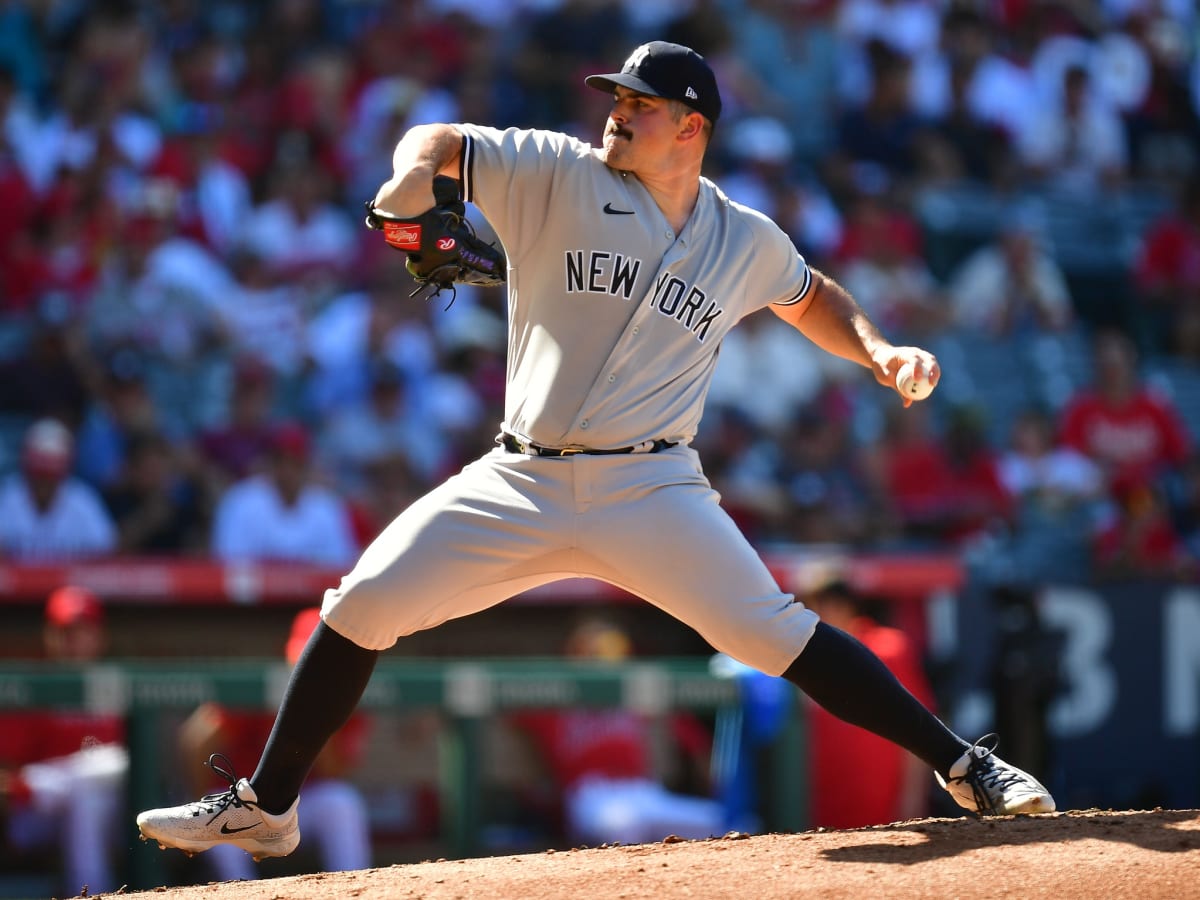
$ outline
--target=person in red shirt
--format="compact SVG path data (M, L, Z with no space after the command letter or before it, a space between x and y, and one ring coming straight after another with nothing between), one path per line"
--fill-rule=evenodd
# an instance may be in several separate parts
M1200 359L1200 174L1196 174L1184 185L1178 209L1163 216L1153 223L1144 238L1139 256L1135 264L1135 281L1142 322L1152 332L1147 336L1155 350Z
M7 839L14 852L25 853L58 844L62 858L62 887L67 895L107 892L118 887L113 865L114 837L121 833L117 823L123 811L128 755L124 743L124 723L121 716L70 711L33 710L0 715L0 804L7 812ZM65 665L84 665L103 657L108 643L103 608L95 594L83 588L69 585L56 589L47 599L43 640L46 659Z
M1189 552L1183 537L1175 526L1166 500L1158 486L1133 477L1117 483L1112 490L1116 506L1115 513L1094 538L1092 548L1093 574L1098 579L1160 578L1183 579L1194 578L1197 573L1197 561Z
M1138 372L1136 350L1132 340L1120 332L1106 331L1098 334L1093 343L1095 374L1093 385L1077 393L1063 411L1061 421L1061 442L1083 453L1104 468L1109 487L1119 483L1152 482L1189 459L1191 440L1181 417L1168 398L1154 391L1142 382Z
M807 706L810 741L811 826L835 829L854 828L920 817L928 814L927 778L923 764L902 748L834 716L812 702ZM816 577L804 601L819 613L825 622L852 635L869 648L922 703L933 709L933 696L913 642L905 632L882 624L867 614L863 600L840 572L829 572Z
M1010 522L1014 512L1013 501L1001 478L998 457L988 444L981 414L971 407L959 407L951 411L944 433L939 433L932 424L932 408L916 404L910 409L892 415L885 438L873 452L874 468L882 496L887 498L898 526L907 538L920 541L962 545L984 533Z
M660 840L671 834L686 838L703 838L724 833L724 813L721 804L710 797L671 792L658 777L654 757L654 724L645 716L629 710L573 708L524 712L513 716L513 724L530 740L561 796L563 825L567 840L591 846L611 842L635 844ZM588 618L571 633L566 643L566 657L619 663L628 658L633 647L625 632L604 618ZM709 742L700 724L690 717L673 717L669 722L671 737L687 758L707 754Z
M317 759L302 792L304 812L300 822L306 846L316 846L323 871L346 871L370 867L371 851L366 801L349 777L362 761L370 728L370 718L358 712L331 739ZM252 767L271 730L274 715L258 710L235 710L210 701L199 706L180 727L180 746L187 772L193 780L192 787L202 793L227 787L211 778L215 773L197 763L206 759L233 772ZM252 880L258 877L250 856L234 845L224 844L213 848L210 858L220 880ZM284 652L289 663L294 665L318 622L321 610L314 606L300 611L294 619Z

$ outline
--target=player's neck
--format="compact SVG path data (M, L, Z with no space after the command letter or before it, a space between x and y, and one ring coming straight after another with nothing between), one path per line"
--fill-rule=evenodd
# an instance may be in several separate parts
M695 207L699 192L699 170L689 170L648 173L638 171L637 176L655 201L676 234L680 233L689 219Z

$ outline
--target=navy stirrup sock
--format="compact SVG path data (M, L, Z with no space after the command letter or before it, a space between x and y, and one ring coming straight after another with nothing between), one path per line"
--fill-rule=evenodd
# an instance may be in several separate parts
M361 647L331 629L322 621L313 632L293 671L273 727L251 782L261 807L269 813L278 814L287 810L294 801L317 756L331 736L348 721L359 701L372 673L380 652Z
M852 636L821 621L805 648L783 675L831 714L874 733L908 750L944 776L969 745L962 741L909 692L873 652Z

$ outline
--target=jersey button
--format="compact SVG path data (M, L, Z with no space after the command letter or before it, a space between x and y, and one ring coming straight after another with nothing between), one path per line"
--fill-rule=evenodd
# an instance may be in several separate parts
M587 419L580 421L580 425L581 429L587 429L589 424Z
M635 335L639 333L640 329L640 327L635 325L632 329L632 333Z
M610 383L615 382L616 378L616 376L612 374L611 373L608 377L608 382Z

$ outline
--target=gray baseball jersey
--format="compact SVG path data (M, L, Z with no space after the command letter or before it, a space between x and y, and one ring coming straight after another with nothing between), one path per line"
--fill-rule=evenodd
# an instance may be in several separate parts
M727 200L711 182L701 179L698 203L678 236L639 180L604 166L591 146L562 134L461 125L463 191L488 219L508 254L509 336L505 432L549 448L642 449L661 439L677 444L664 452L544 457L498 447L403 511L365 551L355 568L324 598L323 615L332 628L364 647L386 649L400 636L489 607L522 590L566 577L599 578L644 598L690 625L719 650L771 674L781 674L799 653L816 627L816 615L779 588L762 561L722 508L688 442L696 432L721 339L740 318L771 303L807 303L812 273L789 239L770 219Z
M741 317L770 303L803 303L812 276L787 235L765 216L727 200L710 180L702 179L696 208L681 234L676 235L640 180L604 166L590 145L561 134L513 129L507 131L464 125L463 182L466 199L476 204L500 236L509 258L510 337L506 422L516 433L545 446L621 447L656 439L687 440L695 435L721 339Z

